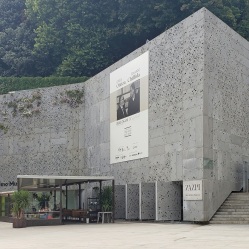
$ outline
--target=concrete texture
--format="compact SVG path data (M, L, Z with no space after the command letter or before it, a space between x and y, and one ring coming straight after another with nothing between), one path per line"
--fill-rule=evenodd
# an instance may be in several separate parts
M203 200L183 202L183 220L188 221L208 221L226 198L233 191L238 191L242 186L242 169L243 161L249 161L249 95L248 79L249 75L249 43L210 12L203 8L173 27L82 84L18 92L0 96L0 123L9 128L6 134L0 129L0 191L17 189L11 184L18 174L79 175L114 175L116 185L135 185L158 182L171 185L175 182L180 185L181 181L203 180ZM110 73L149 50L149 92L148 96L149 108L149 157L110 165ZM156 216L160 220L179 219L181 209L181 189L169 188L162 195L159 188L157 205L159 212ZM128 206L126 212L130 218L139 218L139 191L130 189L127 196ZM83 102L75 107L67 96L67 92L74 89L84 90ZM23 112L23 106L38 93L41 98L32 102L32 111L39 110L30 116ZM12 101L17 104L18 114L13 116ZM155 198L152 197L149 207L153 207ZM147 206L148 202L142 202Z
M124 248L126 249L145 248L189 249L198 248L207 249L248 248L249 240L248 233L249 225L209 225L203 226L192 224L149 223L128 223L100 224L88 224L68 225L45 227L37 227L18 229L13 229L12 224L0 222L0 247L3 249L34 249L44 249L51 248L55 249L98 248Z
M126 215L126 219L139 219L139 194L140 196L139 189L139 185L137 184L128 184L127 187L127 206Z
M126 213L126 197L125 192L126 186L124 185L116 185L115 188L115 215L114 215L116 219L125 219Z
M140 186L141 190L140 188L140 203L141 207L140 210L140 219L143 220L155 220L155 215L156 211L155 209L156 205L155 196L155 184L153 183L141 183Z
M242 187L242 178L243 162L249 160L248 147L249 140L248 125L248 111L249 102L247 97L249 88L248 84L249 54L249 43L221 21L210 12L204 12L205 19L203 28L205 32L204 47L205 61L203 103L203 168L204 190L204 198L203 207L200 207L204 221L213 215L217 209L232 191L239 191ZM196 216L196 211L193 215L189 211L189 218Z
M157 208L156 212L157 212L156 216L157 216L156 220L181 220L181 187L179 184L171 182L157 182L157 189L156 187L157 195Z

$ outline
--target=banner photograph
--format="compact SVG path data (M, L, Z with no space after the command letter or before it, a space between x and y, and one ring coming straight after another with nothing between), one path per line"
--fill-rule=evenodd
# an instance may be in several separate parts
M148 90L149 68L149 52L146 52L137 58L119 68L110 74L110 164L114 163L127 161L141 158L148 157Z

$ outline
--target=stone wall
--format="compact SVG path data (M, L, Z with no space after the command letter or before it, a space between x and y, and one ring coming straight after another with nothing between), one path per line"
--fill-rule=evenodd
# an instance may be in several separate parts
M203 178L203 95L204 70L204 9L201 10L127 56L85 83L86 100L85 105L85 116L88 117L85 121L85 166L89 174L109 174L114 175L116 184L120 185L145 183L166 182L199 179ZM149 50L149 157L132 161L118 163L110 165L109 118L110 102L109 98L110 86L110 73ZM175 202L170 194L169 200L175 208L175 203L179 204L176 210L181 210L181 202ZM168 219L179 218L179 215L164 215L160 216Z
M156 186L157 196L157 208L156 213L157 211L156 217L157 215L156 220L180 220L184 217L182 217L181 198L181 190L182 186L178 183L168 182L157 182Z
M203 174L203 162L201 153L203 145L203 94L204 60L204 31L203 27L204 19L203 9L201 10L135 51L102 72L85 83L85 114L86 118L85 123L85 162L89 174L105 174L110 173L114 175L117 184L179 180L185 179L202 178ZM137 160L110 165L109 120L109 111L110 73L143 53L149 49L149 157Z
M248 81L249 69L249 43L232 29L226 25L211 13L206 11L204 24L205 36L205 67L204 90L204 149L203 153L204 161L204 179L206 179L205 190L207 194L204 205L204 216L211 217L231 191L239 191L242 187L242 175L243 162L249 160L249 125L249 101L248 97L249 89Z
M79 103L75 103L67 95L68 91L73 91L77 89L83 90L83 83L74 85L46 88L28 91L22 91L0 96L0 122L6 129L0 129L0 182L7 186L0 186L0 191L11 190L17 188L10 183L16 182L16 176L22 174L72 175L78 175L83 173L84 169L84 113L83 104Z
M115 204L114 202L115 207L115 211L114 215L115 219L125 219L126 215L126 186L124 185L116 185L115 188Z
M178 188L176 200L172 197L173 191L171 182L204 179L204 197L202 201L184 201L184 220L208 220L231 191L240 189L240 170L243 160L247 160L248 152L248 87L247 83L248 73L248 43L204 8L197 12L84 83L72 85L17 92L0 96L0 157L0 182L8 184L0 187L0 191L16 189L12 182L16 182L16 174L83 175L114 175L116 185L134 184L162 182L162 186L169 185L170 196L164 195L165 201L169 206L181 211L181 203L178 195L182 193ZM149 157L132 161L110 164L110 73L147 51L149 52ZM84 90L83 102L77 104L70 99L67 92L74 89ZM168 219L179 218L178 214L169 217L162 212L161 217Z
M140 212L140 219L143 220L154 220L155 218L155 214L156 210L155 209L156 205L155 194L155 183L141 183L140 186L140 195L141 193L140 200L141 205Z
M139 219L139 215L140 211L139 206L140 193L139 188L139 184L127 184L126 199L126 219L133 220Z

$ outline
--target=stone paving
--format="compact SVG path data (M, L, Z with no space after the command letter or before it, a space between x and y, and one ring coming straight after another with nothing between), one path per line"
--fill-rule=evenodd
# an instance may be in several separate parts
M131 249L138 248L157 248L178 249L213 248L211 249L249 248L249 225L203 225L175 223L152 223L130 222L121 222L106 224L76 224L57 226L35 227L31 227L19 229L13 229L12 224L0 222L0 249L45 249L52 248L50 249L101 248L127 248Z

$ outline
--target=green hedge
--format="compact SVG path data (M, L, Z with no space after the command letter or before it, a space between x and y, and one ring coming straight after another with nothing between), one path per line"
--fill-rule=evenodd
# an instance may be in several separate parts
M89 78L85 77L20 77L22 78L16 77L0 77L0 94L5 94L12 91L16 91L23 90L40 88L47 87L63 85L78 83L84 82Z

